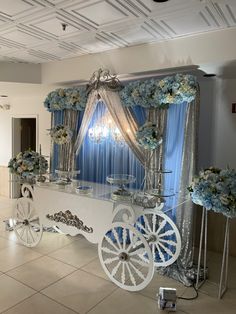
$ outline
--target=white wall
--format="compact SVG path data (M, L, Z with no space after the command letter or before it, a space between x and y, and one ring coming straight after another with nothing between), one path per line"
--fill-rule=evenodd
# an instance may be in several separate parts
M215 97L216 89L216 78L211 78L209 79L205 79L200 82L200 108L199 117L198 140L198 154L197 158L198 160L197 164L199 169L203 169L208 167L213 164L214 138L214 133L216 109L216 95Z
M227 79L213 78L200 82L201 100L199 126L199 145L198 164L200 169L208 167L212 165L217 167L224 168L228 166L236 169L236 113L232 114L232 103L236 103L236 79Z
M7 166L8 162L12 155L12 129L11 120L13 116L15 117L31 115L38 115L38 143L42 145L42 151L44 155L49 155L50 151L50 137L46 134L49 133L45 130L50 128L51 116L49 112L47 112L43 105L43 102L48 92L54 88L52 87L43 87L41 86L37 88L33 85L27 85L27 87L22 85L21 92L14 89L14 84L9 88L8 86L8 93L10 100L11 109L7 111L0 110L0 144L1 148L0 153L0 166Z
M228 166L236 169L236 113L232 113L232 103L236 103L236 79L225 79L217 81L217 86L216 111L215 120L214 145L214 153L213 160L215 165L223 168Z

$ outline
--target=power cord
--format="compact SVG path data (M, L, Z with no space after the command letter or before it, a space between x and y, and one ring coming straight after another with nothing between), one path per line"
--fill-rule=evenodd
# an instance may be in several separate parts
M192 297L188 298L182 297L177 297L178 299L185 300L194 300L198 298L198 292L195 286L196 285L192 285L192 286L195 291L196 295Z

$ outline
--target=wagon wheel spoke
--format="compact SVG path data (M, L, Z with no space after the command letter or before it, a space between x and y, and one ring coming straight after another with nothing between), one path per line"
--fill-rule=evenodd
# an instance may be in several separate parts
M114 262L114 261L118 261L119 259L117 256L113 258L108 258L105 260L104 261L105 264L110 264Z
M175 262L178 257L180 253L181 245L181 240L179 232L176 226L172 220L165 214L161 212L157 212L152 210L149 210L144 213L137 219L136 226L145 233L142 235L147 239L152 239L149 243L150 248L152 252L153 257L155 266L166 266L170 265ZM145 261L146 260L146 256L144 252L139 256ZM142 223L139 222L142 221L145 223L145 227L142 228ZM152 228L150 228L150 221L151 225Z
M117 255L117 251L111 251L113 250L106 247L103 247L102 250L103 252L108 253L115 255Z
M30 222L38 221L39 220L39 216L37 215L35 215L28 219L29 221Z
M15 230L19 230L19 229L23 228L24 224L23 226L23 223L19 223L15 226Z
M114 228L113 227L112 231L115 238L116 242L118 245L119 249L123 248L122 247L120 243L119 236L116 229Z
M175 242L171 240L159 239L159 242L164 243L165 243L172 246L176 246L176 242Z
M175 234L175 231L173 230L169 230L163 233L159 234L159 238L167 236L171 236Z
M136 281L134 276L131 270L130 265L131 264L125 264L127 268L129 276L133 285L135 286L136 285Z
M123 249L125 249L128 237L127 232L127 230L128 229L124 228L122 234L123 245Z
M157 215L152 215L152 232L156 233L154 232L156 232L157 220Z
M166 246L165 246L160 242L159 241L159 246L169 255L173 257L174 253Z
M24 219L25 216L23 210L21 206L21 203L17 203L16 207L17 205L17 216L20 216L22 220L23 219Z
M137 291L145 287L150 281L152 277L154 269L153 266L152 254L148 244L143 235L132 226L123 222L115 222L105 234L98 247L99 257L102 266L105 272L113 282L124 289L131 291ZM143 261L138 254L145 254L149 261L148 263ZM137 247L137 243L141 243L139 247ZM108 236L109 240L106 240Z
M33 247L37 245L41 239L43 230L42 224L40 222L40 218L36 213L32 199L25 197L21 197L23 198L18 199L14 208L13 213L13 228L16 235L19 241L26 246Z
M163 220L159 226L156 233L159 234L162 229L166 226L167 221L165 220Z
M142 230L146 233L149 233L149 231L145 228L146 227L139 222L136 222L136 226Z
M114 268L112 270L111 275L114 277L116 274L121 264L121 261L118 261L118 262Z
M141 271L137 268L136 267L131 261L130 264L131 267L134 271L140 278L144 280L145 278L145 277Z
M131 262L133 262L137 264L142 267L147 267L148 265L148 263L147 263L141 259L137 259L133 256L131 257L130 258Z
M156 244L156 248L159 255L163 263L164 261L165 263L165 259L164 255L161 250L158 244Z
M119 248L118 247L111 239L111 238L106 235L105 236L105 240L116 250L114 251L118 251Z
M126 280L125 271L125 265L126 264L122 263L122 267L121 280L122 284L124 285Z
M149 223L148 219L146 215L143 215L142 217L144 220L145 225L147 228L148 232L151 232L152 230L152 229Z

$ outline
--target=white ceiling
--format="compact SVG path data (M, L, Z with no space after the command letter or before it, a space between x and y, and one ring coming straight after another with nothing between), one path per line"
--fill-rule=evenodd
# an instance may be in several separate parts
M0 61L39 63L48 62L70 58L86 54L95 53L123 47L166 40L188 36L194 34L215 31L222 29L236 27L236 0L171 0L165 3L156 3L151 0L0 0ZM67 24L66 30L61 29L63 23Z

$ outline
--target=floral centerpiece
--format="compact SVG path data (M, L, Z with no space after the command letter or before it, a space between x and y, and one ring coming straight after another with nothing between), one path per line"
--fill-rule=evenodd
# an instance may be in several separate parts
M51 129L49 133L54 143L59 144L57 145L62 145L70 142L73 135L73 133L71 129L67 126L62 125L58 125Z
M36 152L31 150L28 150L24 152L21 152L15 157L9 160L8 167L9 168L11 173L16 175L20 177L23 180L30 180L34 179L36 175L40 175L45 174L48 168L48 163L46 159L43 156Z
M168 76L160 80L153 79L149 80L141 81L135 81L127 84L119 93L124 106L130 107L134 106L139 105L146 108L159 108L161 109L168 108L170 104L179 104L185 102L190 102L195 99L197 91L197 85L196 78L191 75L177 74L173 76Z
M220 169L211 167L200 172L199 175L194 178L192 184L187 188L190 192L191 196L193 202L204 207L208 210L212 210L216 212L219 212L230 218L236 217L236 171L233 169Z
M61 88L51 92L48 94L44 102L44 105L49 112L50 112L67 109L71 109L80 111L84 110L86 105L87 99L87 95L85 87L75 87L73 88L69 88L65 89Z
M136 139L140 146L147 150L155 150L162 142L162 137L159 132L156 125L151 123L152 122L146 122L145 124L140 127L136 133Z

